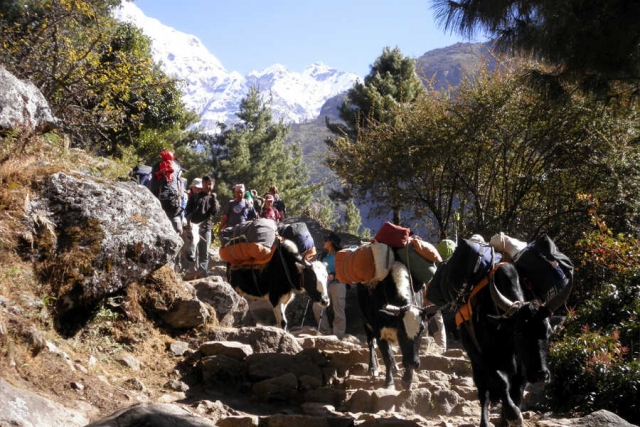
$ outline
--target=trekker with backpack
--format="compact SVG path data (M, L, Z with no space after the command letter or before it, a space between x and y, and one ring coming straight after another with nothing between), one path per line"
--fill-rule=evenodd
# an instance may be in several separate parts
M175 231L182 235L182 195L184 190L181 178L182 170L180 166L175 160L172 152L165 149L160 154L162 160L153 167L151 184L150 188L152 192L160 201L162 207L170 221Z
M254 208L246 202L245 195L245 189L244 184L236 184L234 187L234 199L230 199L224 211L220 225L220 233L227 227L232 227L250 220L258 218L258 215Z
M186 208L187 227L193 224L199 224L199 239L197 244L198 260L197 258L198 271L201 277L206 277L208 270L208 252L211 242L212 219L218 212L220 208L216 193L212 192L216 181L208 175L202 178L202 188L199 192L194 194L189 199Z
M132 170L129 175L131 179L138 184L150 188L152 176L152 167L142 164L137 164Z

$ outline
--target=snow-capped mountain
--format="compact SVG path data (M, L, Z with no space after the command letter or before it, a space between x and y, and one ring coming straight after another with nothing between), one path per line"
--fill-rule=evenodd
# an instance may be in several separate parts
M121 7L113 13L117 19L137 25L152 41L152 55L166 73L185 82L183 90L185 104L201 117L200 125L208 132L216 132L218 122L233 123L241 99L245 97L250 87L257 86L263 95L272 97L272 110L275 119L283 119L285 123L297 123L314 119L319 115L321 107L328 99L349 89L360 79L356 74L341 72L318 62L309 66L301 73L291 72L281 65L276 64L262 71L254 71L245 76L234 71L228 72L217 58L209 52L197 37L183 33L163 24L156 19L148 17L132 2L123 2Z

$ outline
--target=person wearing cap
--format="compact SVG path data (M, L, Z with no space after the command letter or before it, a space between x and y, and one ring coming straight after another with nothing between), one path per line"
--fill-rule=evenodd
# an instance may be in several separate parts
M327 290L330 300L330 307L332 308L334 315L332 328L330 328L326 313L323 313L323 308L318 304L314 302L313 309L314 315L319 326L319 331L324 334L328 334L332 333L340 338L345 335L346 327L346 314L345 310L347 289L346 285L337 281L335 267L335 259L336 253L342 249L340 236L332 232L324 237L324 251L320 259L327 267L327 272L329 273Z
M215 180L209 176L204 176L201 181L201 190L190 197L187 203L186 209L187 227L192 223L199 224L198 258L197 262L198 270L202 275L206 277L208 270L208 252L211 241L212 219L218 212L220 208L216 195L213 191Z
M248 204L245 198L245 189L244 184L236 184L234 187L234 199L230 199L223 213L219 231L223 231L226 227L232 227L250 220L256 219L258 215L253 206Z
M265 197L265 204L262 210L261 215L262 218L270 219L278 223L283 219L282 215L279 210L274 207L273 204L275 199L272 194L267 194Z
M433 334L433 338L436 344L441 348L443 352L446 351L447 343L447 337L442 311L438 310L436 314L430 320L435 326L435 331ZM448 239L443 239L436 247L437 250L444 262L450 259L454 252L457 244L453 241ZM426 296L426 288L425 290L425 294Z

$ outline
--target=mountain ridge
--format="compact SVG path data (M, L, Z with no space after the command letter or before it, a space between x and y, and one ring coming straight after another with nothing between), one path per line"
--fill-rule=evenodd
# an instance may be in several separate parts
M325 102L336 95L350 89L355 82L361 80L356 74L339 71L320 62L313 63L300 73L292 72L280 64L275 64L261 71L253 71L244 76L235 71L229 72L215 56L209 52L196 36L183 33L163 24L156 19L148 17L132 2L124 2L114 12L115 19L133 24L152 40L152 56L167 74L185 82L184 97L185 104L199 115L200 121L197 126L207 133L215 133L218 129L218 123L230 124L235 121L239 103L246 95L250 87L257 87L264 96L270 98L274 118L289 123L297 123L316 118Z

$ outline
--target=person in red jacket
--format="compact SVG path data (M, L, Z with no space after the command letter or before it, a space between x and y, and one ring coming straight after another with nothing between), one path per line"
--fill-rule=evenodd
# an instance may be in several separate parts
M279 210L274 207L274 196L271 194L267 194L265 197L265 203L260 216L263 218L270 219L278 223L283 219L283 217Z

